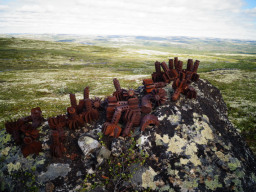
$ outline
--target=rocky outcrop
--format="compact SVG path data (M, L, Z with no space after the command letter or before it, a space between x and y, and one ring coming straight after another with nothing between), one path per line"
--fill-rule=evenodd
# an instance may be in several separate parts
M139 128L135 128L132 137L112 139L101 134L101 128L105 120L105 114L101 112L99 121L77 130L66 130L65 152L62 158L52 158L50 151L49 125L46 121L40 128L40 139L43 150L38 156L30 155L24 159L20 148L16 147L10 135L2 129L0 133L0 173L1 191L32 191L36 189L40 191L70 191L80 190L103 191L136 190L141 191L146 189L154 191L256 191L256 165L254 156L237 131L228 120L227 113L227 108L218 89L217 89L204 79L192 84L197 92L197 98L192 100L187 99L182 95L177 102L169 101L174 91L170 85L165 88L169 99L165 105L156 108L152 113L158 117L160 123L159 127L151 127L140 133ZM142 88L138 88L138 92L142 95Z

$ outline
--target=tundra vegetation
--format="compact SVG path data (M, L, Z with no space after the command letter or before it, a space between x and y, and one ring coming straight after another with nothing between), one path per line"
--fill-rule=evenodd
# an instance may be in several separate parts
M233 40L173 38L169 39L138 37L101 37L84 39L64 37L59 36L44 38L40 40L34 40L19 36L13 37L3 34L0 40L0 129L4 128L4 122L29 115L31 108L39 106L42 110L45 118L66 113L66 109L69 104L69 93L76 93L78 99L82 98L82 90L89 85L91 95L103 97L110 94L115 90L111 82L114 77L118 78L123 88L135 88L142 85L142 79L149 78L154 68L154 61L166 61L170 58L177 57L185 63L188 58L200 60L199 72L200 77L209 81L220 90L228 107L229 117L231 121L244 137L256 155L256 42ZM46 38L48 41L41 40Z

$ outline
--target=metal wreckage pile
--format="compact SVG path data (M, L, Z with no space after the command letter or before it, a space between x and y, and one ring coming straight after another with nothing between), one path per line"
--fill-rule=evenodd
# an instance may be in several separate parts
M121 88L119 82L115 77L113 80L114 86L116 90L112 96L108 96L104 101L97 97L93 98L89 98L89 87L84 88L84 98L77 103L75 94L70 94L70 98L71 106L67 108L67 114L54 117L48 118L48 122L51 132L52 143L50 147L52 155L57 158L62 157L65 150L64 146L65 138L64 128L77 129L88 123L98 120L100 112L106 112L106 121L102 128L102 132L106 135L113 137L119 137L120 134L124 137L129 136L132 128L140 126L142 131L150 125L160 125L157 117L151 114L152 109L158 106L165 104L167 99L167 93L163 88L173 80L172 88L175 90L171 98L172 102L179 99L181 93L185 95L188 99L196 98L196 91L190 84L200 79L197 70L200 62L197 59L194 64L192 59L188 59L187 68L182 70L183 62L179 61L177 57L169 60L169 66L164 62L155 62L155 71L152 75L152 79L143 79L144 91L144 95L140 100L135 90L131 89L127 90ZM7 133L11 134L16 144L21 146L22 152L25 158L30 154L37 154L42 151L41 143L37 140L39 136L39 130L36 129L40 127L45 120L42 116L42 110L38 107L31 110L31 115L13 122L6 122L5 126ZM124 125L125 123L123 130L119 125L120 120Z

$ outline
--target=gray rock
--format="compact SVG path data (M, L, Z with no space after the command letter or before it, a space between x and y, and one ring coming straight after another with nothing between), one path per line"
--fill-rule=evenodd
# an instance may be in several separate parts
M99 142L91 137L87 136L81 136L78 140L78 144L82 151L86 158L87 157L89 157L87 156L101 146Z
M115 139L112 141L111 147L111 151L112 155L117 157L121 155L122 151L123 151L122 148L125 147L125 143L123 139L119 138Z
M102 146L99 153L98 153L97 157L97 161L100 165L102 163L104 159L108 159L110 157L111 153L110 149L109 151L105 146Z
M50 164L48 167L47 171L40 174L38 177L39 182L44 183L44 182L52 180L58 177L64 177L68 174L71 169L69 165L70 164Z

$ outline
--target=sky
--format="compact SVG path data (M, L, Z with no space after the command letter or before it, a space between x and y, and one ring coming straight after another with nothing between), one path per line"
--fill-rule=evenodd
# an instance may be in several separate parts
M0 33L31 33L40 34L44 33L57 34L103 35L167 36L180 36L203 37L243 39L256 40L256 0L0 0Z

